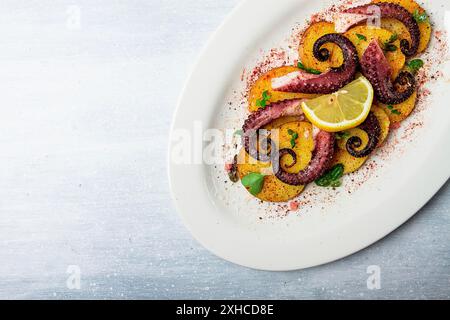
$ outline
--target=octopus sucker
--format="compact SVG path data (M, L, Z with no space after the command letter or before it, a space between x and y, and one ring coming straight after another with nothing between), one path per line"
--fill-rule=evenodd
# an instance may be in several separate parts
M353 136L348 139L346 144L346 148L350 155L357 158L363 158L369 156L376 148L380 139L381 133L381 127L379 122L377 118L373 112L370 112L364 123L359 126L359 128L367 133L369 139L367 145L361 150L355 150L362 146L362 139L356 136Z
M287 155L290 155L295 163L297 160L297 156L293 150L289 149L281 149L278 153L278 159L273 159L272 161L275 175L278 179L287 184L296 186L308 184L319 178L328 169L334 154L335 134L320 130L315 137L315 145L312 158L308 166L303 170L302 170L297 173L289 173L285 171L279 163L282 158Z
M404 24L410 34L411 42L410 44L407 39L402 39L400 43L401 50L405 56L410 57L416 54L418 50L420 42L420 30L417 22L409 11L400 5L392 3L379 3L375 4L370 4L348 9L343 12L342 18L348 16L348 14L353 14L356 19L348 19L345 27L338 28L340 32L345 32L349 28L357 24L370 19L374 19L379 14L379 18L392 18L397 20Z
M340 89L352 81L355 77L359 61L356 48L350 40L344 36L336 33L324 35L315 42L313 52L314 56L321 61L326 61L329 57L329 52L321 47L327 43L333 43L340 47L343 53L344 62L340 67L331 69L323 74L317 75L308 73L300 70L272 80L272 88L277 91L302 93L321 94L327 94L332 93Z
M414 77L411 73L405 71L400 73L400 74L394 82L391 81L391 69L387 60L377 40L373 40L369 45L362 57L361 62L361 69L364 76L369 80L373 87L375 96L378 101L384 104L398 104L407 100L415 91L416 85L416 81Z

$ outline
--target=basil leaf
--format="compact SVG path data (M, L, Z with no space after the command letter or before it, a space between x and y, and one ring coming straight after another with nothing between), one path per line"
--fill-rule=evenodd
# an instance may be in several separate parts
M331 187L336 188L342 186L342 181L340 180L337 180L333 181L330 185Z
M360 40L362 40L367 41L367 37L361 34L356 33L357 38Z
M428 21L428 17L426 13L427 12L420 13L418 9L416 9L413 14L413 16L417 23L421 23L426 22Z
M336 187L341 185L340 179L342 178L344 171L344 166L341 164L337 164L327 171L320 178L315 181L316 185L323 187L330 187L328 186Z
M316 185L317 185L321 187L328 187L331 183L331 181L328 176L322 176L322 177L318 179L315 181Z
M268 101L269 101L271 97L268 92L267 90L262 93L262 99L258 99L256 102L256 106L261 107L259 108L264 108L268 105Z
M243 177L241 181L244 186L248 189L251 194L255 196L260 193L263 187L264 181L264 175L263 175L259 173L250 173Z
M418 72L424 65L424 64L423 60L419 59L414 59L410 61L407 64L408 69L414 74Z
M344 170L344 166L341 164L337 164L331 169L330 176L331 180L334 181L339 179L343 176Z

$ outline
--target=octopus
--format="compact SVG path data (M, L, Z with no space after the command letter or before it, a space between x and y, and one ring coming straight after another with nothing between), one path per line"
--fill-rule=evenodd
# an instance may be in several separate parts
M378 120L376 116L371 112L370 112L364 123L359 126L359 128L367 133L369 139L367 144L364 149L360 150L355 150L362 146L362 139L354 135L347 140L346 147L347 152L354 157L359 158L367 157L369 155L374 151L378 144L380 138L381 132L381 128Z
M408 58L416 54L418 50L420 41L420 30L418 24L410 12L400 5L392 3L380 3L378 4L369 4L352 8L346 10L337 17L338 23L337 23L339 32L345 32L351 27L359 23L372 19L376 22L383 18L392 18L398 20L404 24L410 34L411 42L410 44L407 39L402 39L400 43L401 50Z
M375 96L380 103L387 104L398 104L405 101L415 92L416 84L415 77L410 73L406 71L401 72L394 82L391 81L391 69L387 60L377 40L373 40L369 45L362 57L361 62L361 69L364 76L369 80L373 87Z
M292 158L295 165L297 158L296 153L292 150L286 148L279 150L279 159L273 159L275 176L284 183L295 186L307 184L314 181L323 175L325 171L329 168L334 153L335 139L335 134L321 130L315 135L314 139L315 145L312 158L309 164L305 169L300 171L297 173L288 173L279 165L280 159L286 155L290 155Z
M259 130L264 126L276 119L287 116L303 116L303 112L301 108L302 99L293 99L271 104L264 108L259 110L248 117L243 126L243 144L246 151L252 157L261 161L272 161L273 170L276 177L285 183L292 185L304 185L314 181L321 176L328 168L334 153L335 135L332 133L317 129L318 132L314 134L314 142L315 142L312 159L307 167L299 172L294 174L286 172L279 164L282 157L289 155L293 158L294 165L297 160L297 156L293 150L289 149L282 149L276 152L276 146L269 138L267 143L270 147L270 154L260 152L254 142Z
M260 129L276 119L287 116L300 116L304 120L304 115L301 106L303 99L292 99L270 104L263 109L260 109L256 112L251 114L244 123L242 130L243 132L243 144L246 151L253 158L263 162L267 162L271 160L270 152L275 146L265 130ZM264 140L259 137L260 135L265 135ZM257 146L259 141L262 141L261 145ZM261 152L261 148L265 150L265 153Z
M327 43L335 43L342 50L344 59L343 64L337 68L332 68L328 71L319 75L308 73L304 71L296 71L272 80L272 88L277 91L302 93L323 94L327 94L332 93L340 89L352 81L355 77L359 63L357 51L352 42L344 36L336 33L332 33L323 36L316 41L313 50L314 57L320 61L325 61L329 59L330 55L329 51L321 46Z

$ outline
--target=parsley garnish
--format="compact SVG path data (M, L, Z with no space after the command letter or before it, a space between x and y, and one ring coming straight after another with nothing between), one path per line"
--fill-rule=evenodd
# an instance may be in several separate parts
M291 146L293 149L296 145L296 138L297 140L299 136L298 133L293 131L294 130L288 129L288 133L291 137L290 144L291 142Z
M413 16L417 23L421 23L426 22L428 21L428 17L425 11L422 13L421 14L417 8L413 13Z
M264 108L268 105L268 101L269 101L271 97L268 92L267 90L262 93L262 99L258 99L256 102L256 106L261 107L259 108Z
M244 186L248 189L251 194L255 196L260 193L263 187L264 181L264 175L263 175L259 173L250 173L243 177L241 181Z
M384 50L389 52L393 52L397 50L398 48L397 46L393 44L394 42L398 40L398 35L399 34L395 33L388 39L390 40L385 41L383 45Z
M419 69L423 67L424 63L423 60L419 59L414 59L410 61L406 63L406 65L410 71L414 74L418 72Z
M238 136L242 136L243 134L243 130L241 129L237 130L236 130L233 135Z
M340 132L336 133L336 139L340 140L345 139L349 137L350 137L350 133L343 131L344 132Z
M397 115L401 115L401 112L393 107L392 105L388 105L387 107L391 112L393 114Z
M342 185L341 179L344 173L344 168L343 164L337 164L323 174L320 178L315 181L316 185L323 187L338 187Z
M314 74L318 75L322 73L321 72L315 69L305 67L302 63L302 62L299 61L297 65L298 68L303 70L307 72L308 73Z
M367 41L367 37L361 34L356 33L355 35L357 36L358 40L357 44L358 44L362 41Z

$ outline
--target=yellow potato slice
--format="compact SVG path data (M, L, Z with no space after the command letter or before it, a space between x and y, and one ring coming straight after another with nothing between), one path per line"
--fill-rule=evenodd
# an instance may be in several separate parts
M313 48L316 41L321 37L327 34L336 33L334 24L327 22L318 22L313 24L306 30L302 36L299 48L299 56L300 60L304 65L305 67L315 69L324 72L332 67L339 67L343 62L343 57L341 49L337 45L330 43L324 45L323 48L329 49L330 55L330 59L324 62L322 62L316 59L313 54Z
M381 27L399 35L400 39L406 39L410 42L410 35L406 28L402 23L397 20L393 19L382 19L382 25ZM432 29L429 21L419 22L420 35L421 34L418 52L419 53L423 52L428 46L431 37L431 33ZM418 3L412 0L374 0L373 3L379 3L383 2L394 3L402 6L406 9L411 13L413 13L417 10L421 14L425 11Z
M283 124L279 127L277 132L279 148L288 148L293 150L297 155L297 162L294 166L290 167L292 163L292 157L286 156L282 159L280 164L287 172L294 173L298 172L306 167L310 162L314 145L312 134L312 125L309 123L296 121ZM238 155L238 163L237 170L241 180L245 175L254 172L265 174L263 187L260 193L255 196L262 201L275 202L285 202L299 195L303 190L305 186L292 186L284 183L278 179L273 174L271 164L257 161L250 157L243 148ZM291 140L292 136L288 134L290 130L297 133L296 145L292 149ZM269 124L265 129L272 129Z
M255 172L264 174L268 174L264 178L264 184L261 192L255 196L262 201L273 202L285 202L295 197L301 193L305 186L292 186L284 183L271 174L271 167L270 163L259 162L254 163L249 159L253 159L242 149L238 156L238 167L237 165L238 174L241 179L248 174Z
M379 103L379 106L385 111L389 118L392 123L396 123L400 122L404 120L411 114L414 109L416 105L417 96L417 92L416 91L413 95L404 102L400 104L394 105L393 104L391 109L387 105ZM399 112L397 112L393 110L397 110Z
M381 108L377 106L373 105L371 110L377 118L381 128L381 135L379 141L378 146L381 146L384 142L388 136L390 129L390 122L391 124L389 117L385 111Z
M299 71L298 67L292 66L285 66L273 69L266 73L260 76L259 78L251 88L249 92L248 99L248 107L250 112L255 112L261 107L257 106L257 101L262 99L263 95L263 92L267 91L270 98L267 102L272 103L290 99L311 98L315 97L316 95L297 93L288 93L277 91L273 91L271 82L273 78L280 77L292 72Z
M387 30L378 28L370 27L365 25L361 25L350 29L344 35L350 39L357 49L359 58L361 59L368 46L372 40L377 39L381 45L386 42L389 41L393 33ZM392 81L396 78L404 66L406 61L405 55L401 52L400 47L400 41L396 40L393 44L397 46L397 50L392 52L387 52L386 57L391 68L392 72ZM361 36L363 36L368 40L363 40Z

